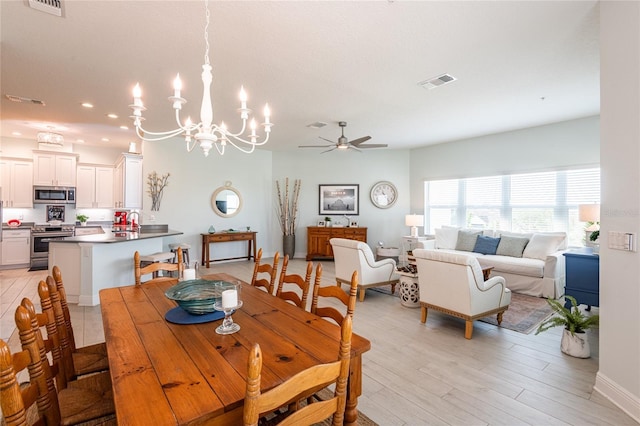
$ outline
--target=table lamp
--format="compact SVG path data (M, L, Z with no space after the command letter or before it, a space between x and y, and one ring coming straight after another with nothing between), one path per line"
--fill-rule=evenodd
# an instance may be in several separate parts
M592 222L592 225L588 226L586 230L591 232L599 230L600 210L600 204L593 203L595 204L582 204L578 206L579 214L579 220L582 222Z
M422 215L408 214L410 215L406 215L405 220L405 225L411 227L411 237L418 237L418 231L417 227L420 226L424 226L424 216Z

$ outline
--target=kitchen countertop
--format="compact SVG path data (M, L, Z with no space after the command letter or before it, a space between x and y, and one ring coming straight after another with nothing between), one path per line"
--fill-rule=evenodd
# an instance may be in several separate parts
M99 244L118 243L171 236L184 234L183 232L169 229L165 232L145 232L121 231L105 230L105 234L95 234L82 236L66 237L60 240L56 240L55 243L95 243Z
M11 227L6 224L8 223L2 223L2 229L5 230L29 230L34 226L34 222L22 222L20 226L16 227Z

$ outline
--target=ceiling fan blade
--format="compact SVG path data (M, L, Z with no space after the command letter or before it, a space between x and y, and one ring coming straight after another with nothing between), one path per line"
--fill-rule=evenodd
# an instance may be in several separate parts
M319 136L319 138L326 141L331 143L335 145L335 141Z
M326 150L320 153L322 154L328 152L330 152L338 148L336 147L338 146L334 146L334 147L328 150Z
M303 145L297 147L301 148L321 148L334 147L335 145L336 144L333 144L329 145Z
M349 142L351 145L358 146L362 143L372 138L370 136L366 136L354 140Z
M368 148L381 148L388 147L388 145L386 144L368 144L364 145L360 145L357 147L365 149Z

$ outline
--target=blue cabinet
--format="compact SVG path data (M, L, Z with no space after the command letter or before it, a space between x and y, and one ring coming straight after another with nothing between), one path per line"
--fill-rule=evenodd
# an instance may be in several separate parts
M592 306L599 306L599 256L593 253L592 248L586 248L564 253L566 266L566 276L565 295L570 295L577 299L578 304L586 304L589 308ZM571 307L570 302L566 300L565 307Z

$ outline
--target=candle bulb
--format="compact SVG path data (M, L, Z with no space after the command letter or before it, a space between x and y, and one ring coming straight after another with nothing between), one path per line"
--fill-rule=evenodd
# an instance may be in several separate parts
M180 97L181 85L181 81L178 73L173 83L174 91L174 95L177 99L178 98Z
M247 94L246 93L243 87L242 85L240 91L241 109L246 109Z
M256 137L256 123L254 119L252 119L250 124L251 132L251 137Z
M231 290L226 290L222 292L222 305L223 309L227 309L236 307L238 305L238 301L237 290L233 289L229 289Z
M265 124L270 124L270 109L268 105L269 104L265 104L264 110Z
M133 90L134 104L134 106L142 106L141 95L141 89L139 85L139 83L137 83Z

